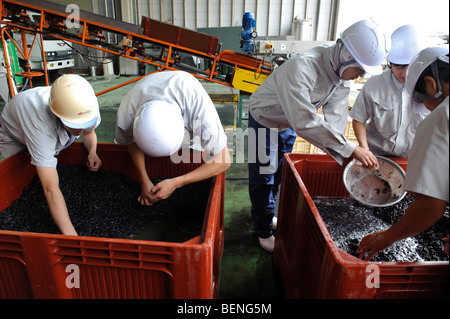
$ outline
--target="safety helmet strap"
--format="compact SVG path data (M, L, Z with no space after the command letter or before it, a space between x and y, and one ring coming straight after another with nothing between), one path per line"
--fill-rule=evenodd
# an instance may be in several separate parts
M351 60L343 62L340 61L340 58L338 64L335 71L338 76L340 75L340 69L344 66L351 64L357 63L357 62L353 57ZM340 38L336 41L339 47L339 52L338 56L340 57L342 49L344 45L344 44Z
M425 101L427 100L438 99L441 103L444 99L442 89L442 85L440 81L438 68L437 65L437 60L435 60L430 66L432 71L433 79L435 80L437 87L438 91L434 96L430 97L424 94L418 92L414 92L414 98L419 101ZM449 62L449 57L446 55L442 54L438 56L438 60L440 60L448 64Z

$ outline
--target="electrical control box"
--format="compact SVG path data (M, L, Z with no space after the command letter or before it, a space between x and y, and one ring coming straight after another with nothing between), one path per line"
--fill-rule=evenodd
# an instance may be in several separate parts
M289 57L293 57L302 53L314 47L325 44L332 44L335 42L329 41L312 41L290 40L258 40L257 43L257 53L262 54L266 54L283 55Z
M258 44L257 49L258 49L257 53L262 54L273 54L274 52L274 42L272 41L259 41Z

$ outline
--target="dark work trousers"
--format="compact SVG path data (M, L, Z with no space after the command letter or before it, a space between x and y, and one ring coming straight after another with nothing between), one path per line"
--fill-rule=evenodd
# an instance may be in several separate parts
M276 197L278 193L281 180L281 176L283 159L283 153L291 153L296 139L296 134L294 130L290 128L280 132L275 132L275 136L278 140L278 146L276 150L272 149L272 153L277 152L277 165L275 173L264 172L264 167L268 167L267 162L260 163L263 159L258 158L258 134L263 133L257 128L265 128L266 142L266 155L269 156L270 152L269 145L270 133L270 129L266 128L255 121L249 113L249 131L255 132L256 138L252 142L249 133L248 152L255 152L256 156L252 156L248 153L249 187L249 192L251 203L251 212L254 224L254 229L259 238L269 238L272 234L272 220L274 216L276 201ZM274 140L274 135L272 132L272 137ZM256 161L251 159L256 157Z

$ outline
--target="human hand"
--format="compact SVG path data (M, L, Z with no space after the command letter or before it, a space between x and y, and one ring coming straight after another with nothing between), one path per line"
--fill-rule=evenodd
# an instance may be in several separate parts
M362 239L356 252L359 254L359 258L368 261L377 253L382 250L392 245L393 242L388 235L387 231L385 230L370 234L366 236Z
M137 199L140 204L146 206L151 206L153 203L152 199L153 195L152 193L152 189L154 186L152 182L150 181L146 182L142 182L141 185L141 193L138 197L138 199Z
M164 199L168 198L178 187L178 183L177 185L175 178L170 178L172 179L165 179L160 182L152 188L152 194L151 199L152 197L152 202L155 203L163 199Z
M92 171L97 171L100 167L102 165L102 161L101 160L96 153L92 154L88 154L87 163L88 169Z
M363 166L368 168L377 167L379 166L377 158L375 156L368 148L364 148L360 146L356 146L354 151L351 156L351 158L353 158L357 160L362 163Z

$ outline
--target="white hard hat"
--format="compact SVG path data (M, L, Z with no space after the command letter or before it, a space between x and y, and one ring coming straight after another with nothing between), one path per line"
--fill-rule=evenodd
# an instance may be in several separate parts
M175 102L162 99L155 99L142 104L139 109L134 120L133 129L133 134L134 140L138 147L146 154L153 157L159 157L168 156L179 150L182 144L184 136L184 122L180 108Z
M86 79L78 75L70 74L66 74L56 79L52 85L49 101L49 106L51 110L56 116L60 118L64 125L70 128L77 129L84 129L92 127L95 123L99 115L99 107L96 95L92 87Z
M415 56L425 47L424 42L420 34L419 29L412 25L405 25L396 29L391 36L391 49L387 57L387 60L392 63L400 65L408 65Z
M353 24L341 33L341 40L361 67L368 73L373 75L382 73L381 64L385 59L390 49L390 38L386 36L375 21L371 20L362 20Z
M444 47L430 47L423 50L413 58L409 65L406 76L406 90L410 95L411 107L415 113L429 113L429 110L421 103L415 100L414 96L415 92L415 88L418 80L421 75L425 69L441 57L449 53L449 49Z

